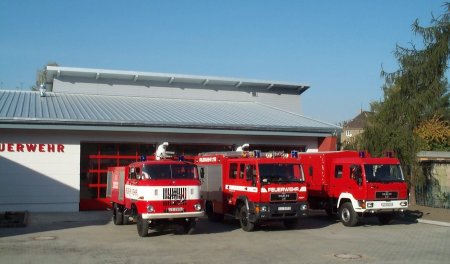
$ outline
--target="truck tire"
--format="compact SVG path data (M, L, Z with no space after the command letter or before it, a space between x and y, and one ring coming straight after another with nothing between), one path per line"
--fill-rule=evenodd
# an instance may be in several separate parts
M254 231L255 227L255 223L250 222L249 219L248 215L248 211L245 205L243 206L241 206L239 213L239 220L242 230L247 231L245 232L250 232Z
M384 214L380 214L378 215L378 219L380 223L380 224L385 225L389 224L392 220L394 216L394 215L390 213L386 213Z
M184 233L190 235L194 233L196 226L196 221L194 219L190 219L184 223L183 224L183 229Z
M353 208L352 204L349 202L344 202L339 208L339 216L344 226L348 226L350 227L355 226L358 222L358 216L354 209Z
M120 207L120 206L115 203L113 207L113 221L115 225L122 225L123 223L123 213Z
M137 220L137 227L138 235L141 237L147 237L148 235L149 224L148 220L142 218L142 215L138 215Z

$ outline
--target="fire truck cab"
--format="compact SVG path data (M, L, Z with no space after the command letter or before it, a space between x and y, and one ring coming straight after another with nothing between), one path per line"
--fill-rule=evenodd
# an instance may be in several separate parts
M107 192L106 196L110 198L113 210L113 218L114 224L119 225L136 222L139 236L144 237L148 235L148 230L170 224L177 224L182 225L184 232L189 234L193 232L195 228L197 219L204 215L203 204L200 198L200 182L197 168L195 164L179 160L161 159L161 154L156 155L157 160L145 161L132 163L127 166L113 167L108 168L107 181Z
M282 155L278 156L274 153L265 154L257 151L252 152L240 151L232 151L230 152L202 153L195 158L195 162L199 167L202 185L201 197L205 200L205 208L206 214L211 221L221 221L225 215L229 215L239 220L241 227L244 231L253 231L257 224L269 220L283 221L287 229L295 226L299 218L307 215L307 192L302 167L298 159Z
M344 226L353 226L357 224L361 216L376 215L382 224L388 224L396 213L401 213L408 207L408 193L407 184L404 179L399 160L392 157L372 158L367 152L349 151L336 151L332 152L302 153L298 156L304 166L308 188L308 195L311 209L325 209L329 216L338 215Z

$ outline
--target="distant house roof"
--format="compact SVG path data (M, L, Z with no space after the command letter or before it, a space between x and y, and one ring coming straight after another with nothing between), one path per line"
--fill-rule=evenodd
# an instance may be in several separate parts
M325 136L331 134L342 128L337 126L319 121L259 103L251 102L240 102L154 98L76 94L47 92L43 97L39 92L27 91L14 91L2 90L0 94L0 128L23 128L38 127L48 129L63 129L121 131L150 131L169 132L192 131L196 129L202 133L219 133L240 134L275 135L286 135Z
M373 115L373 112L363 111L361 111L361 113L344 126L344 129L362 129L364 128L366 123L369 116Z

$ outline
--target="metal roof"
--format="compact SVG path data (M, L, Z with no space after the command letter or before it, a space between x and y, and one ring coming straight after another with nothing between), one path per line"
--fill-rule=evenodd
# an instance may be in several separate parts
M341 127L319 121L259 103L251 102L239 102L151 98L77 94L47 92L43 98L39 92L2 90L0 94L0 128L13 127L22 124L30 125L67 126L62 129L69 129L73 126L88 130L93 127L97 130L115 130L119 127L154 128L190 129L239 131L244 130L248 131L273 132L320 133L332 134Z
M124 71L116 70L96 69L54 66L46 66L46 80L47 84L51 84L55 78L57 79L63 77L80 77L97 79L109 79L126 80L134 82L141 81L155 82L172 84L181 83L193 84L201 86L233 86L237 88L242 87L252 87L261 88L269 90L273 89L291 91L295 91L300 94L307 90L311 86L304 84L275 81L268 81L249 79L230 78L209 76L185 75L181 74L146 72Z

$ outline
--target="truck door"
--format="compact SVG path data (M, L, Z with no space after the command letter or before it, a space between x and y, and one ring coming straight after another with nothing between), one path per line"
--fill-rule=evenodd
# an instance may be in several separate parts
M257 188L253 186L253 176L251 176L250 175L250 171L251 171L253 175L253 171L255 171L255 165L251 166L250 164L243 163L239 163L238 167L238 171L237 184L240 188L241 191L239 195L243 195L248 196L257 194L256 193Z
M348 173L349 177L348 184L348 192L352 193L354 198L358 200L362 200L366 199L366 195L364 187L363 188L364 183L362 175L362 169L361 165L357 164L352 164L348 166Z

